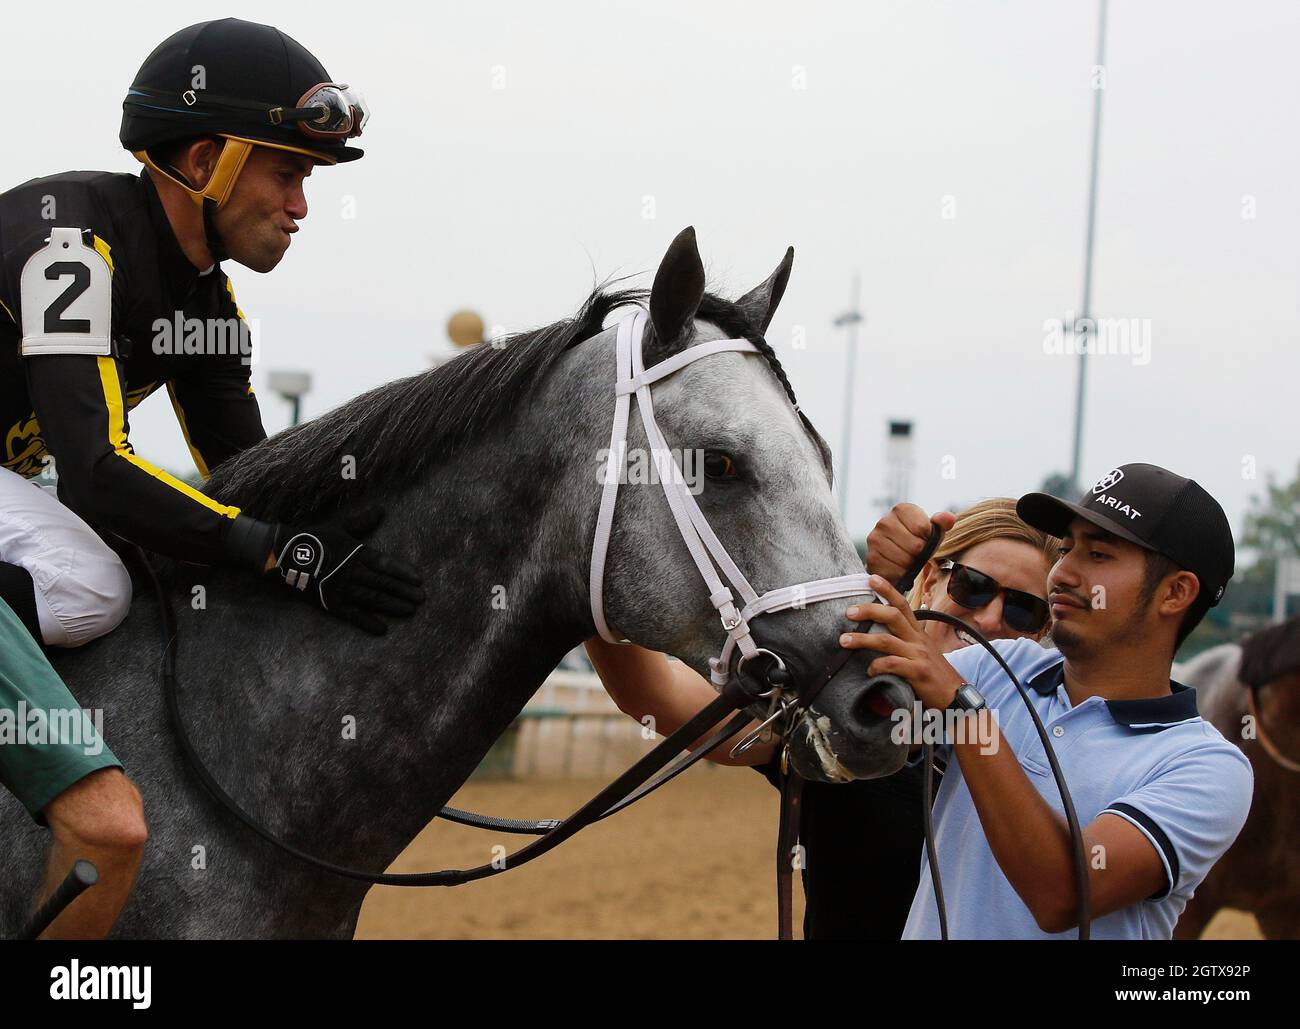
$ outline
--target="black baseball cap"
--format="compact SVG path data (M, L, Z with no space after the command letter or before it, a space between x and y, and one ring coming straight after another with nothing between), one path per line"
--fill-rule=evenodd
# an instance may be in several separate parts
M1234 571L1235 547L1229 522L1219 503L1197 483L1153 464L1126 464L1110 471L1088 490L1076 505L1044 493L1031 493L1021 497L1016 506L1019 517L1029 525L1059 537L1068 537L1070 524L1077 516L1127 541L1171 559L1179 568L1196 574L1209 607L1218 604Z

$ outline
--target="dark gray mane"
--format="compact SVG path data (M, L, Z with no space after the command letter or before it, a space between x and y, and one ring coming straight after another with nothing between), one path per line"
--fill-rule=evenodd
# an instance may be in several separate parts
M280 432L221 464L208 480L204 491L263 520L301 522L326 517L385 481L408 481L447 457L509 412L569 348L600 333L610 312L646 300L648 290L596 288L572 317L473 348L437 368L379 386L306 423ZM731 336L748 338L757 345L794 403L794 393L777 358L739 306L707 293L697 315ZM345 455L354 458L356 478L346 478L340 473ZM826 445L813 430L813 438L827 459Z
M1300 670L1300 615L1253 634L1242 641L1242 657L1238 677L1242 683L1255 686L1262 686L1283 676Z

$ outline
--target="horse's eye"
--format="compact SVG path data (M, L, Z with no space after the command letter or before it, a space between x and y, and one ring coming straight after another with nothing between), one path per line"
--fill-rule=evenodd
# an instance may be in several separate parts
M706 477L713 479L733 479L738 477L738 472L731 457L725 453L709 451L705 453L703 464Z

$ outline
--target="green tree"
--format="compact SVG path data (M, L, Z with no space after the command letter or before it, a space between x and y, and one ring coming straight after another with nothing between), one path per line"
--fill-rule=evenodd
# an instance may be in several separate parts
M1300 555L1300 472L1299 468L1295 480L1280 486L1273 475L1267 475L1264 493L1252 496L1238 538L1238 557L1236 570L1223 602L1209 612L1205 620L1189 638L1179 656L1181 660L1214 643L1235 639L1268 623L1273 615L1273 592L1277 555L1288 552ZM1297 600L1292 598L1288 610L1295 612Z
M1271 473L1266 476L1265 494L1252 496L1251 503L1244 520L1244 530L1240 539L1241 546L1252 550L1257 556L1256 562L1242 573L1246 580L1272 582L1277 555L1288 552L1300 557L1300 466L1295 477L1289 484L1279 485Z

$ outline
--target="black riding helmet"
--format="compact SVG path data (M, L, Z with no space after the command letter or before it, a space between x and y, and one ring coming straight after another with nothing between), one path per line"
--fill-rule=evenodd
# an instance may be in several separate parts
M214 255L223 256L210 216L227 202L254 144L302 154L327 164L357 160L364 151L346 145L346 139L359 135L368 115L364 101L344 84L334 83L320 62L302 45L272 26L229 18L192 25L175 33L154 49L140 68L125 99L119 139L123 146L149 167L182 186L202 209ZM201 192L171 170L158 167L148 152L151 148L203 135L224 137L225 145L210 181Z

